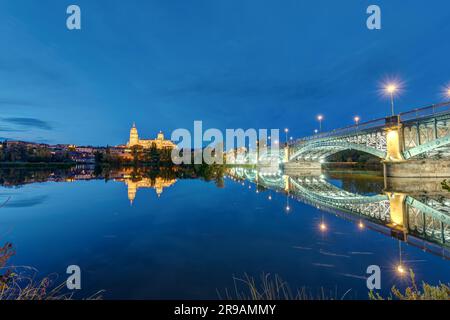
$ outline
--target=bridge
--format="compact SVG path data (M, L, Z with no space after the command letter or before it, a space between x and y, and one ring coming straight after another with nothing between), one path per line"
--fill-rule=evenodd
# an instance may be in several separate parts
M256 164L262 166L275 163L287 169L320 170L322 162L326 162L327 157L339 152L347 150L357 150L377 157L384 164L386 176L409 177L450 177L450 102L446 102L416 109L393 116L374 120L330 131L299 139L286 144L276 152L266 149L262 152L258 150L248 151L239 162Z
M408 111L391 117L382 118L342 128L300 139L290 143L285 147L283 161L287 167L309 162L316 163L324 162L331 155L344 150L356 150L370 154L377 157L387 165L389 176L415 176L436 175L450 176L450 170L443 169L438 165L444 160L450 160L450 102L446 102ZM424 159L432 165L423 167ZM418 160L421 166L416 166Z
M450 102L446 102L402 113L392 117L382 118L359 124L304 138L289 144L288 161L303 160L321 160L334 153L345 150L357 150L368 153L387 161L398 161L411 159L448 157L450 153Z
M411 194L399 193L391 191L370 195L358 194L339 188L327 181L323 175L317 176L288 176L277 170L268 171L244 168L232 168L229 175L235 179L244 179L254 184L261 190L271 190L283 193L289 198L294 198L302 202L315 207L323 211L335 214L345 219L357 222L363 220L370 225L372 229L397 238L417 246L423 246L424 241L431 245L426 248L440 255L445 251L445 258L450 259L450 196L446 197L439 193L424 192Z

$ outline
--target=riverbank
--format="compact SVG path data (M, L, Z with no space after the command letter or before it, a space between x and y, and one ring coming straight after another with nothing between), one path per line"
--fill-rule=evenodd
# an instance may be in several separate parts
M69 168L74 166L77 164L74 162L0 162L0 168Z

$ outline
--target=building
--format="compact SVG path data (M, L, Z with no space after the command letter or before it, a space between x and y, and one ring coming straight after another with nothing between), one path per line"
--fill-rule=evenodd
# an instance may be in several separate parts
M164 139L164 134L160 131L157 136L156 139L150 140L152 139L139 139L139 137L137 129L134 123L130 131L129 142L128 140L127 147L130 148L134 146L140 146L144 148L144 149L148 149L152 147L153 145L158 149L172 149L176 147L176 146L172 141Z

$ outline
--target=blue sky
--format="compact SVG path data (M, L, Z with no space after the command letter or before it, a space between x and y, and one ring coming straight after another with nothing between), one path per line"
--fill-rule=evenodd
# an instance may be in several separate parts
M152 138L160 128L168 133L177 128L192 129L194 120L202 120L205 128L289 128L294 137L310 135L317 126L315 116L320 113L325 116L324 130L351 124L354 115L359 114L363 121L384 116L389 113L389 101L379 93L380 82L395 76L404 82L404 90L396 102L397 111L402 111L444 100L442 95L443 87L450 83L450 2L443 0L406 2L402 0L377 1L289 0L282 1L234 0L107 1L93 0L5 0L0 3L0 138L20 139L53 143L112 145L126 142L131 124L135 120L141 135ZM82 12L82 31L69 31L66 27L66 7L71 4L80 5ZM377 3L382 9L382 30L372 32L366 28L366 7Z

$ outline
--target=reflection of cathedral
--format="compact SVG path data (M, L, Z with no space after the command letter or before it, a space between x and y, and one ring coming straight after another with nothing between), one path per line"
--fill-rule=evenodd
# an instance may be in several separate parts
M157 176L154 180L147 178L143 178L138 181L133 181L132 179L126 178L123 180L126 184L128 188L128 198L132 204L136 196L137 190L140 188L154 188L159 198L162 193L164 188L166 188L172 185L176 182L176 179L165 179Z
M147 149L152 147L153 144L157 149L171 149L175 148L175 144L171 141L169 140L165 140L164 135L161 131L158 133L157 138L153 140L149 139L147 140L143 139L139 139L139 137L137 129L134 123L130 131L130 135L129 140L126 147L141 146Z

